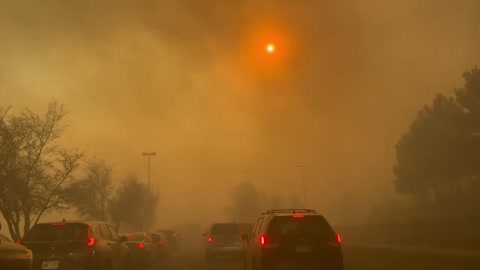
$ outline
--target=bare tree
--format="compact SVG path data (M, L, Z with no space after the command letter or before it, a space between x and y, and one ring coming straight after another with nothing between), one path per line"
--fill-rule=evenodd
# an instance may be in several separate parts
M12 239L17 240L21 238L20 225L23 221L23 232L28 231L33 224L37 223L43 214L50 210L66 207L65 203L64 186L73 180L72 174L79 164L79 159L84 155L77 150L68 150L60 148L57 142L65 130L61 123L65 115L64 106L54 101L49 104L46 114L41 116L27 109L22 110L18 115L9 114L7 109L0 110L0 210L7 222Z
M92 159L86 162L86 175L80 180L75 182L67 188L68 202L75 207L78 214L85 218L105 221L109 219L108 206L111 200L110 194L112 193L113 187L112 181L113 171L112 167L107 164L104 160Z
M122 223L133 230L144 230L153 224L156 218L156 210L158 203L158 193L154 193L148 190L147 185L143 184L134 176L129 176L118 189L115 197L114 197L110 206L110 214L113 222L118 229Z

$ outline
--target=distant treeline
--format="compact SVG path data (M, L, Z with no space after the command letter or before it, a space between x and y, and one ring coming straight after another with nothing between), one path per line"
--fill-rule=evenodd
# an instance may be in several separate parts
M480 231L477 229L480 228L480 218L467 218L463 219L451 219L431 221L421 220L406 222L394 222L383 224L375 224L356 226L343 226L334 228L342 236L342 240L346 245L351 244L379 244L396 245L423 246L443 248L470 249L480 249Z
M418 205L427 212L416 214L417 218L430 216L429 219L480 216L480 94L480 70L476 67L463 74L465 81L464 87L455 90L454 95L450 97L439 94L435 97L431 105L426 105L421 109L405 134L401 137L396 146L396 163L393 168L395 177L394 184L397 192L409 198L414 205Z

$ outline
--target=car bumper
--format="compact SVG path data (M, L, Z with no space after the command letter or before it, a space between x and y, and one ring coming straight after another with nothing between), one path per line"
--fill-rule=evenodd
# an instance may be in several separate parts
M34 254L33 265L33 270L42 270L42 265L44 261L58 261L58 270L76 270L80 268L85 269L95 269L95 261L93 256L87 256L72 254L64 257L37 257L36 258Z
M243 254L243 248L240 246L209 246L206 251L208 256L239 256Z

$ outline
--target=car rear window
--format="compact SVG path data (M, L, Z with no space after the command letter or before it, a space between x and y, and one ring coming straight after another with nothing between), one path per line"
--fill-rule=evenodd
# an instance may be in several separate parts
M82 240L88 238L88 225L79 223L61 223L59 224L38 224L33 227L25 237L24 241L51 241L74 240Z
M292 236L294 237L300 235L305 236L311 238L330 239L335 234L332 228L325 218L321 216L309 216L304 216L299 217L289 216L277 216L273 218L269 225L268 229L267 234L277 238Z
M128 241L145 241L145 234L142 233L139 233L135 234L127 235Z
M212 227L210 231L211 234L240 234L240 229L238 225L239 224L231 223L227 223L225 224L216 224L212 225Z

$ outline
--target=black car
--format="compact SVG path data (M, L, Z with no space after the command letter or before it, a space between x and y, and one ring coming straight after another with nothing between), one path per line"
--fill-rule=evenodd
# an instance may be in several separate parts
M270 210L262 214L253 225L253 228L249 235L242 236L247 242L244 259L245 269L265 270L278 269L318 269L339 270L343 270L343 254L339 236L335 232L325 218L321 215L310 209L279 209L277 210Z
M34 225L21 241L21 244L25 246L33 252L33 269L38 270L52 269L65 270L75 269L96 270L100 269L111 270L121 270L130 268L129 250L126 244L127 238L121 238L109 223L97 221L71 221L67 222L59 222L41 223Z
M138 233L129 233L125 236L129 239L126 243L130 250L130 258L133 265L145 267L146 266L152 266L157 262L159 251L158 243L154 240L151 234L146 232L140 232Z
M179 243L176 232L174 230L168 229L162 229L157 231L160 233L163 233L167 238L167 240L170 244L173 251L178 251L179 247Z
M15 244L9 239L3 235L0 235L0 269L19 270L32 270L32 252L24 246Z

